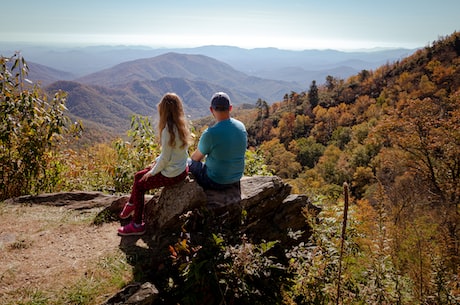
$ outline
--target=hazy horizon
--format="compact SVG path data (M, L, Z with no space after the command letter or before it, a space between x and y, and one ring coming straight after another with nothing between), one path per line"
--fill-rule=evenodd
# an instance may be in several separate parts
M73 49L98 48L102 49L106 48L121 49L138 49L153 50L194 49L214 47L232 48L246 50L258 50L271 49L285 51L301 52L304 51L327 51L327 50L343 52L371 52L402 49L411 50L422 48L427 46L428 44L410 48L408 47L383 47L375 46L375 47L351 49L325 48L295 49L291 49L267 46L268 47L242 47L235 45L222 45L214 44L200 45L189 47L184 46L172 47L166 47L136 44L112 44L90 43L75 43L65 42L61 43L57 42L48 43L38 42L16 41L0 41L0 48L6 46L11 48L14 47L29 47L40 48Z
M426 46L440 37L449 35L458 30L458 14L460 2L456 0L441 0L435 3L427 0L388 0L384 2L375 2L359 0L318 2L287 0L282 2L273 0L251 2L239 0L228 3L209 0L162 2L154 2L146 0L120 1L104 1L82 0L77 2L61 3L50 0L37 1L23 0L20 7L20 21L14 13L19 8L15 2L9 1L2 4L2 11L7 12L0 20L0 42L50 44L75 47L104 45L113 46L146 46L154 48L193 48L210 45L233 46L246 49L263 48L275 48L283 50L335 50L346 51L397 48L414 49Z

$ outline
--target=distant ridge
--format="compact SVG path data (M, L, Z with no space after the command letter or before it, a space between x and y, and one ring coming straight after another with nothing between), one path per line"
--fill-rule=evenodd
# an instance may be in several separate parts
M123 63L110 68L76 79L76 81L86 84L104 86L110 88L129 88L133 82L140 83L161 95L167 92L163 89L168 88L178 93L182 92L184 96L191 95L195 97L200 96L199 100L190 100L190 104L202 105L204 99L207 108L209 98L213 94L208 90L224 90L230 93L235 104L249 103L254 105L258 98L271 102L281 100L286 91L303 89L297 83L253 77L236 70L229 65L207 56L173 53L167 53L156 57L136 60ZM160 84L154 82L164 78L168 79L168 86L162 85L155 87ZM189 87L184 90L178 79L187 80ZM196 90L200 93L189 94L189 91ZM202 112L203 107L191 112ZM137 94L139 92L133 92L131 88L131 93ZM207 83L206 87L203 83Z
M285 94L294 91L299 92L307 90L312 80L322 83L328 75L344 78L359 72L357 68L376 65L380 61L386 63L400 58L412 50L392 50L364 53L348 53L331 50L288 51L271 48L248 50L234 47L218 46L209 46L187 49L171 50L120 46L122 47L101 47L60 49L52 50L41 48L37 50L26 49L22 53L31 68L28 78L45 86L50 93L61 88L68 93L68 107L74 118L82 120L93 126L98 124L116 133L123 133L128 129L131 116L135 114L156 117L156 104L167 91L175 91L183 97L186 111L192 120L208 115L209 98L215 91L222 90L227 91L231 96L235 105L254 105L259 98L270 103L282 100ZM77 77L83 70L96 70L91 73ZM53 68L43 65L47 58ZM38 63L32 59L40 59Z
M173 53L168 53L157 57L126 62L72 81L58 81L51 84L45 89L51 93L59 89L68 92L67 107L74 118L108 127L112 130L120 133L129 129L130 120L132 115L141 115L155 118L157 110L156 106L165 92L176 92L182 97L186 112L190 119L196 119L209 115L209 99L215 91L227 91L231 97L234 105L247 104L254 104L260 98L271 102L281 100L284 94L295 88L301 88L294 83L265 79L249 76L236 70L229 65L203 55L188 55Z
M172 52L176 53L196 55L197 54L204 55L229 64L235 69L252 76L262 77L258 71L274 71L288 67L298 67L308 71L319 71L333 69L339 66L343 66L351 68L358 72L364 69L374 69L388 62L393 62L414 53L417 49L377 49L349 52L334 50L323 50L313 49L298 51L286 50L274 48L262 48L250 49L221 45L214 45L191 48L153 48L145 46L99 46L77 47L56 47L40 45L24 44L0 43L0 54L4 55L13 54L15 50L20 50L24 57L30 61L34 62L60 70L69 72L80 77L89 74L112 67L123 62L144 58L149 58ZM301 81L302 85L310 83L312 79L307 72ZM278 76L274 79L284 80ZM315 79L320 83L324 80Z
M228 85L234 85L234 80L247 77L244 73L237 71L227 64L203 55L193 55L174 53L167 53L153 58L139 59L122 63L110 68L76 79L76 81L89 84L95 84L113 87L125 83L134 81L155 80L166 76L197 80L212 81L216 83L228 82Z
M27 62L29 69L28 78L34 82L39 83L43 86L49 85L57 80L71 80L75 78L74 74L68 72L62 71L46 66L32 62Z

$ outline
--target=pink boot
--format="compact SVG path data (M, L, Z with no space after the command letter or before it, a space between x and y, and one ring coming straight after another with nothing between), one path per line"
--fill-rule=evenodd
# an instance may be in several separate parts
M122 236L138 235L142 235L144 234L146 230L145 228L145 224L143 223L139 225L135 224L134 222L130 222L128 225L121 227L118 230L118 234Z

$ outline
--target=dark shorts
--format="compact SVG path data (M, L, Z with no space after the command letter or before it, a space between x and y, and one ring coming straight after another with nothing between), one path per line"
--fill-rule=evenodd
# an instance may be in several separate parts
M205 164L205 163L198 161L191 160L191 162L189 165L189 171L192 173L196 180L198 184L204 188L204 189L208 189L221 190L233 187L240 184L240 182L238 181L234 183L228 184L220 184L215 182L207 176L207 168Z

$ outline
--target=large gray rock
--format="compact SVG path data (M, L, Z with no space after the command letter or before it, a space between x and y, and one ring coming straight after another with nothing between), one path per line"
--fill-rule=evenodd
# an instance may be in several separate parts
M105 302L101 305L125 305L129 304L134 305L152 305L158 298L159 293L156 287L152 284L148 282L142 283L133 283L125 287L115 295L111 297Z
M73 192L68 192L48 193L36 195L28 195L12 198L5 200L5 204L14 204L19 203L36 204L58 206L64 206L76 210L81 210L99 207L106 207L109 205L114 205L114 201L120 200L123 201L123 197L119 197L105 194L101 192L93 192L75 191Z
M288 230L301 230L308 233L309 229L302 210L307 208L317 210L305 195L290 195L291 187L276 176L243 177L240 182L240 187L234 187L223 191L211 190L204 191L190 175L185 181L177 185L163 188L160 194L146 203L144 217L148 230L152 235L154 240L158 240L162 236L175 232L181 232L181 217L188 212L203 208L207 209L219 221L240 225L239 231L245 233L252 239L256 241L265 240L278 240L283 243L288 241L287 234ZM245 217L243 225L240 221L243 209ZM117 207L120 211L122 206Z
M180 215L187 211L193 210L203 206L206 204L206 195L201 187L188 177L184 181L176 185L163 188L159 197L155 196L146 203L144 214L144 219L148 228L154 230L159 230L171 228L174 228L178 221Z

